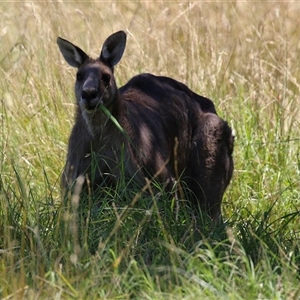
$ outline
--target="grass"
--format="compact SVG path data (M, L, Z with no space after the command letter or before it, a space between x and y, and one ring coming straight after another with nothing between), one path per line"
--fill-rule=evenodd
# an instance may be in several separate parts
M300 299L299 276L300 259L299 202L300 197L299 114L300 60L298 19L300 6L296 1L254 3L250 1L220 2L129 2L117 1L109 2L38 2L1 3L0 86L0 133L0 298L9 299ZM170 76L186 83L195 91L214 100L219 114L230 123L236 132L234 177L225 195L222 207L227 226L225 232L203 228L204 236L194 231L188 203L181 203L178 216L174 202L166 201L164 194L158 199L137 193L133 196L125 195L126 183L122 182L116 190L108 192L100 207L90 204L86 220L81 220L73 206L65 212L60 199L59 177L63 168L74 109L73 83L75 72L63 61L55 42L57 36L65 37L93 55L98 55L104 39L119 28L128 32L128 42L124 57L115 72L118 84L122 85L135 74L146 72Z

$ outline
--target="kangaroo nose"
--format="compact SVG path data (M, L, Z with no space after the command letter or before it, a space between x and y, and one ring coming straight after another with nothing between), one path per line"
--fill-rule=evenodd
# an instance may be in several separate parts
M91 87L87 88L86 87L83 91L82 89L82 96L81 94L82 99L86 101L86 102L90 102L91 101L97 97L97 90L95 88Z

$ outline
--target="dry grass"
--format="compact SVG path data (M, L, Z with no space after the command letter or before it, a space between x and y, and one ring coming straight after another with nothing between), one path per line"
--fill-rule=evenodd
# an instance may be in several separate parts
M67 299L91 296L96 299L120 297L125 300L131 295L148 299L196 299L200 297L232 299L262 299L299 298L297 271L299 264L299 232L297 220L299 216L299 176L300 164L299 151L300 63L299 24L300 4L296 1L259 2L247 1L201 2L135 1L70 1L0 2L1 23L0 34L0 117L1 127L0 156L1 164L0 190L1 210L0 233L4 238L0 245L0 298L45 298ZM58 261L69 248L47 250L57 236L50 231L57 218L55 212L59 197L58 179L64 163L67 139L72 125L74 104L73 92L74 70L67 66L59 52L56 43L57 35L66 38L92 55L97 56L105 38L113 32L122 29L128 33L128 41L124 56L115 72L119 86L138 73L147 72L166 75L184 82L197 92L214 100L219 114L235 128L237 135L235 153L236 168L233 180L225 196L223 209L227 218L233 221L233 230L229 237L236 260L214 257L216 248L198 248L192 253L179 247L176 251L169 245L172 264L160 279L159 265L154 273L127 257L129 262L125 273L110 269L102 258L84 256L85 261L77 264L65 257L68 263L60 265ZM112 240L105 258L114 265L123 246L122 241ZM38 217L46 201L49 206L45 220ZM32 257L25 250L36 251L36 260L29 263L25 260ZM272 262L282 264L278 277ZM166 250L162 246L159 253L163 257ZM15 220L20 205L20 219ZM269 272L276 274L268 281ZM280 252L272 252L279 245ZM31 244L36 239L38 246ZM61 238L67 242L67 235ZM141 251L148 247L143 245Z

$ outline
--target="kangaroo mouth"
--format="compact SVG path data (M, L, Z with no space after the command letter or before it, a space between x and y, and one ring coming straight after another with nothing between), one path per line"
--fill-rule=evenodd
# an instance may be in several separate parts
M80 105L85 111L89 112L93 112L99 109L100 109L100 105L103 104L102 98L98 98L90 101L86 101L86 99L81 99L81 101Z

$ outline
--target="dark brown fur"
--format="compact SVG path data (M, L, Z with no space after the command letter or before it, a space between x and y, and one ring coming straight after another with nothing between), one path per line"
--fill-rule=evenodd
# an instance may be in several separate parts
M68 189L80 175L88 175L93 189L105 182L111 186L115 186L120 177L120 160L122 156L127 179L133 178L142 187L145 183L145 177L150 179L158 172L157 180L169 188L179 179L187 186L190 191L192 200L196 206L200 206L213 220L218 220L221 212L221 203L224 192L230 181L233 171L233 163L232 156L234 139L230 128L227 123L217 116L214 105L211 100L193 93L187 86L170 78L144 74L135 76L125 85L118 90L113 73L113 67L121 59L126 43L126 36L124 32L117 32L109 37L104 43L99 59L91 59L79 48L65 40L58 38L58 45L67 62L78 69L75 90L77 105L75 123L69 141L67 160L62 179L62 186L64 190ZM127 138L99 107L100 103L105 106L126 132ZM91 172L91 166L96 166L96 172Z

